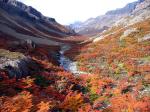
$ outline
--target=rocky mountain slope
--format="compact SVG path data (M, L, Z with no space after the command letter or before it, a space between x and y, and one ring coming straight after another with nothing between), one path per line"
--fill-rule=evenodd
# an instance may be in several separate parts
M136 16L142 16L140 15L144 16L145 14L145 16L149 15L149 11L150 1L148 0L138 0L138 1L131 3L127 4L125 7L118 9L110 11L108 11L105 15L99 16L95 18L91 18L86 21L82 23L77 22L79 23L72 24L70 25L77 33L82 34L87 34L94 35L105 30L109 28L114 24L121 19L127 18L129 16L135 17L139 18ZM144 13L143 15L141 14Z
M46 17L39 12L37 10L30 6L28 6L22 3L15 0L0 0L0 33L9 35L18 39L25 40L29 39L35 42L35 43L46 44L58 44L58 43L51 40L54 40L61 39L68 36L73 35L73 32L69 29L62 25L61 25L54 20L56 19L52 18Z

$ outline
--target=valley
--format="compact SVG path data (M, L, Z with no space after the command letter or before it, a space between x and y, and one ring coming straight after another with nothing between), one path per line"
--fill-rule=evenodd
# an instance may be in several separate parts
M32 7L28 6L21 2L14 0L0 0L0 112L149 112L150 110L150 0L139 0L135 2L127 4L124 8L117 9L112 11L108 11L106 14L86 21L82 23L71 24L70 26L65 26L60 24L53 18L47 17L43 15L38 11Z

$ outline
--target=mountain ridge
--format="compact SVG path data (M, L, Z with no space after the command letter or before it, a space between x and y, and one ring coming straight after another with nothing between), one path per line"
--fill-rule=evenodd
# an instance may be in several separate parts
M120 8L106 12L105 15L98 16L95 18L91 18L85 21L86 22L82 22L79 24L72 24L70 25L76 32L80 34L87 35L92 33L92 35L94 35L103 31L107 29L113 25L114 23L122 18L132 15L133 15L140 10L144 10L137 7L141 4L143 4L143 7L149 7L144 5L144 4L148 5L150 2L149 0L139 0L134 2L133 2L126 5L125 7L121 8Z
M53 18L47 17L45 16L40 12L35 9L31 6L28 6L23 3L16 0L0 0L2 2L7 4L8 5L15 6L13 7L19 8L24 11L25 11L30 15L34 17L36 19L45 19L43 20L51 22L55 22L57 21ZM12 11L8 8L7 7L8 11ZM4 7L5 9L5 6Z
M32 7L30 6L25 5L25 4L20 2L16 0L0 0L0 30L1 34L5 34L10 36L11 37L16 38L20 40L25 40L29 39L37 43L41 43L41 44L50 42L49 43L51 44L58 45L59 42L56 41L63 41L63 38L74 35L76 35L73 31L68 28L67 27L60 24L53 18L47 17Z

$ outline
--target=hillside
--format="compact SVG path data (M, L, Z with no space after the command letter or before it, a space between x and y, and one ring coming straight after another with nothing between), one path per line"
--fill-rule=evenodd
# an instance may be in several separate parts
M78 69L82 74L80 77L87 90L87 92L90 96L90 100L94 105L87 105L90 107L86 110L83 106L82 111L89 112L95 111L106 112L120 112L124 111L139 112L149 112L150 110L149 106L150 102L149 103L150 93L150 82L149 78L150 70L150 18L143 21L134 24L127 27L114 27L108 30L99 38L94 39L92 43L84 45L76 46L73 47L64 54L72 60L78 64L76 64Z
M42 43L49 44L59 44L56 42L51 40L58 40L68 36L75 35L72 31L64 26L57 23L55 19L53 18L46 17L43 15L38 11L32 7L24 4L15 0L0 0L0 32L12 36L10 37L14 37L18 39L25 40L29 39L37 43L44 44Z
M132 3L123 8L108 12L107 15L119 15L125 12L127 15L115 21L108 27L106 26L104 31L100 30L96 32L96 36L93 37L93 31L95 36L95 30L93 29L89 32L91 36L79 36L65 27L56 22L55 19L43 16L42 14L33 8L15 0L1 0L0 3L0 112L149 112L150 110L150 19L149 0L140 0L137 2ZM132 15L128 14L132 12ZM77 24L81 24L79 21ZM106 21L111 21L110 19Z

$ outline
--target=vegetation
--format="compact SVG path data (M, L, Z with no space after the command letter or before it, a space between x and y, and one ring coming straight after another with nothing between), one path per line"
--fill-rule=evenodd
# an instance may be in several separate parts
M21 53L17 52L11 52L7 50L3 49L0 49L0 57L4 57L10 59L19 59L24 57L25 56Z
M150 73L150 62L149 58L150 54L149 47L150 49L150 41L148 40L143 41L139 42L138 39L143 37L145 35L150 33L150 20L146 20L136 24L124 29L119 30L111 29L107 31L113 33L113 35L108 35L103 39L97 42L92 43L85 45L74 47L66 52L66 56L72 58L78 62L78 68L82 71L89 73L93 75L86 75L86 79L85 77L80 79L85 79L84 82L87 89L88 87L88 94L90 94L90 99L93 103L92 109L95 107L94 103L99 104L96 110L107 112L148 112L150 109L148 106L150 102L148 101L150 93L149 75ZM125 30L131 28L138 28L138 33L132 33L121 39L120 38Z
M29 67L33 69L27 77L23 77L19 79L13 78L9 79L7 70L0 70L0 112L149 112L150 110L150 88L150 76L150 59L149 61L150 53L150 42L149 40L138 42L138 36L130 35L120 41L120 37L123 33L123 30L116 33L107 37L99 42L82 45L74 46L70 50L66 52L66 55L72 59L78 62L78 68L88 74L83 74L78 76L74 76L73 74L66 71L62 68L57 65L52 56L49 56L48 51L53 49L43 46L45 47L40 47L33 51L29 51L24 54L30 56L33 61L37 63L38 67L34 71L34 64ZM141 27L142 31L147 31L147 27L150 27L149 20L148 20L138 25ZM1 50L0 55L9 54L9 51L3 52L5 51ZM15 59L19 55L14 55ZM149 25L146 27L142 25Z

